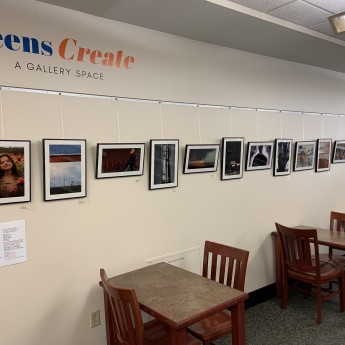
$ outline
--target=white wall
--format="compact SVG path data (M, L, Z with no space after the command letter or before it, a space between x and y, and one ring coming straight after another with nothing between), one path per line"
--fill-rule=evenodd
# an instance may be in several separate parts
M242 180L220 181L220 173L182 175L183 150L186 144L217 143L225 136L244 136L246 141L271 140L281 137L297 140L313 140L322 137L338 140L345 131L345 121L336 117L305 115L303 126L302 116L297 114L247 111L221 109L123 101L62 96L1 90L3 139L26 139L32 141L32 202L24 204L1 205L0 223L24 218L26 225L28 262L0 269L1 290L0 305L1 345L34 345L48 343L52 345L106 344L103 314L101 327L89 329L89 313L97 308L103 310L102 292L98 284L100 267L104 267L110 276L144 266L146 259L202 245L208 239L248 249L250 253L246 290L249 292L275 282L273 243L270 235L276 221L289 225L306 224L327 227L330 210L342 211L344 207L344 164L332 165L330 172L318 173L311 171L296 172L284 177L273 177L271 170L245 172ZM306 66L197 42L69 11L34 2L4 1L0 7L1 34L29 35L53 42L54 56L46 57L1 49L0 84L13 86L164 100L336 113L342 113L344 108L345 77L341 74ZM180 139L179 188L148 191L148 145L143 177L95 180L96 143L119 142L146 142L162 138ZM87 139L87 198L43 202L42 138ZM104 51L122 49L137 59L132 70L119 70L62 60L56 55L57 45L64 37L73 37L84 46ZM54 76L24 69L28 61L37 64L75 69L81 64L87 71L102 71L106 77L103 81L81 80L75 77ZM16 61L21 63L22 69L14 69Z

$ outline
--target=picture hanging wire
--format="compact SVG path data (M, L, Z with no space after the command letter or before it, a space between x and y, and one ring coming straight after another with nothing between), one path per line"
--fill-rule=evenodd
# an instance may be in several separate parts
M304 129L304 115L302 112L301 116L302 122L302 140L304 141L305 136L304 133L305 132Z
M0 107L1 123L1 127L2 139L5 139L4 122L3 106L2 95L2 89L0 86Z
M229 129L230 137L232 137L232 110L230 106L229 108Z
M200 112L199 105L197 105L197 112L198 124L199 144L201 144L201 125L200 116Z
M323 140L324 136L324 126L322 113L320 117L321 123L321 137Z
M61 129L61 135L62 139L65 139L64 128L64 123L63 110L62 95L61 93L59 94L60 100L60 113Z
M338 116L338 123L339 135L339 139L342 140L342 138L341 125L340 120L341 116Z
M257 110L257 140L260 141L259 128L259 113Z
M282 140L283 136L283 131L282 116L282 112L280 112L280 137Z
M120 127L119 111L118 98L115 97L114 99L115 103L116 119L117 136L118 142L119 143L121 142Z
M160 125L161 139L163 139L164 138L163 133L163 121L162 110L162 106L161 102L157 102L159 103L159 109L160 121Z

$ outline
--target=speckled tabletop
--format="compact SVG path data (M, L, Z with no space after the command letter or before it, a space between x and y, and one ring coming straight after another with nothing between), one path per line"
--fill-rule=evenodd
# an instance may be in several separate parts
M109 279L110 283L120 287L134 288L136 292L138 300L143 310L156 317L161 318L163 317L170 326L178 329L188 326L194 322L247 299L248 295L243 292L218 283L185 270L166 263L160 263L149 266L114 277Z

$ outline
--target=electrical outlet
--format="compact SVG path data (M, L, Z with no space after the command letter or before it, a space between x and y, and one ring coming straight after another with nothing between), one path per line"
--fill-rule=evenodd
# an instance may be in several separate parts
M96 310L96 311L91 312L90 317L90 327L92 328L100 325L100 310Z

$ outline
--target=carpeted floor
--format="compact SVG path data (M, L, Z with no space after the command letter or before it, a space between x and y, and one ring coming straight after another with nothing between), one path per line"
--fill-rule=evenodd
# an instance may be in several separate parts
M340 345L345 344L345 313L340 313L339 306L339 298L335 297L322 303L323 320L320 325L315 324L316 316L316 307L315 298L304 299L302 294L296 291L290 291L289 296L288 307L284 310L280 310L280 300L275 298L250 308L246 310L246 345ZM214 345L230 345L231 341L230 337L226 337L215 342Z

